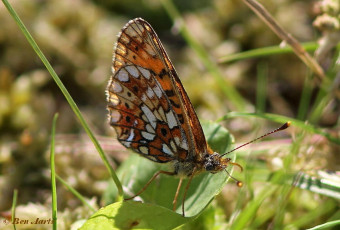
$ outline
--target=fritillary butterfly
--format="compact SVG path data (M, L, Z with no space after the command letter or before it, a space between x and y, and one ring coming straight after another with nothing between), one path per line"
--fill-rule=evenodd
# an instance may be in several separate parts
M181 177L174 200L174 211L176 207L177 196L184 177L189 177L189 181L186 187L182 204L182 211L184 217L184 203L186 192L193 177L198 174L207 171L213 173L223 171L229 164L240 165L230 162L230 158L223 158L220 154L213 151L208 145L198 118L186 92L161 42L149 23L139 17L128 22L119 34L118 41L115 48L113 62L113 74L108 84L107 95L110 125L114 127L118 139L122 145L138 153L149 160L160 163L173 163L174 172L160 171L154 175L144 188L136 196L140 194L159 174L177 175Z

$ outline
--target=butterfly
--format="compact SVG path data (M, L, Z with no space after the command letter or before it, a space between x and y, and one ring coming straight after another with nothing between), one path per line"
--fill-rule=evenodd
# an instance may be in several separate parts
M141 191L134 196L139 195L159 174L176 175L181 177L174 200L174 210L176 209L177 197L183 178L189 178L185 191L182 203L182 213L184 217L184 208L185 196L193 177L203 172L216 173L225 170L229 164L240 166L211 149L208 145L201 126L192 104L179 78L175 69L157 35L149 23L139 17L128 22L119 34L114 53L112 70L113 74L108 84L107 91L107 96L110 125L115 129L118 141L127 148L152 161L159 163L171 163L174 171L160 171L155 174Z

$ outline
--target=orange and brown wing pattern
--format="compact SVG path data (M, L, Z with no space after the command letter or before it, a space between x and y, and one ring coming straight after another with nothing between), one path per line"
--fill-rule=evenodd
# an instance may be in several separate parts
M110 115L110 124L115 128L119 141L125 146L156 162L167 162L175 160L184 161L195 157L195 154L204 152L207 148L205 138L196 115L187 95L165 51L156 34L148 23L142 19L138 18L130 21L120 33L115 50L113 62L113 75L107 87L108 107Z

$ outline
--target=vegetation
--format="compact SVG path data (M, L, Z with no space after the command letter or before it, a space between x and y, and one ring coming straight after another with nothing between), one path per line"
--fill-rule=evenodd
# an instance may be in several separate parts
M310 1L261 1L280 26L299 41L293 48L283 45L274 28L268 25L250 9L249 1L194 1L147 0L143 1L66 1L62 0L40 1L10 1L13 7L32 35L39 47L34 44L23 27L18 28L19 19L11 16L4 6L7 0L0 9L0 193L1 229L29 229L33 226L26 223L13 225L5 221L17 218L34 222L38 217L42 222L32 228L50 230L51 224L46 221L57 215L56 229L78 229L87 220L82 229L107 228L106 224L119 228L190 229L322 229L336 228L340 223L339 134L340 6L338 0ZM153 26L167 50L200 119L216 122L202 122L206 136L212 148L223 152L255 138L287 121L293 121L290 128L233 153L236 162L244 167L243 172L229 168L230 173L245 185L238 188L226 174L209 174L196 178L189 191L185 218L171 211L171 203L178 179L167 176L161 177L141 195L146 203L122 201L121 183L126 191L134 180L133 189L139 190L160 166L126 151L114 138L114 133L106 121L107 113L104 91L110 74L112 51L118 32L127 21L140 16ZM58 184L52 187L54 175L54 167ZM309 52L310 58L300 50L300 45ZM59 113L59 118L54 120L52 129L52 121L55 113ZM39 55L39 48L47 59ZM111 159L106 160L101 150ZM56 154L50 160L51 152Z

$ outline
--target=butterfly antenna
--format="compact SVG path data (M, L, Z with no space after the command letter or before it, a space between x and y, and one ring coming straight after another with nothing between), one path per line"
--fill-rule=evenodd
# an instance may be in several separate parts
M289 121L287 122L280 127L259 137L240 146L239 146L232 150L228 151L228 152L221 155L222 156L226 155L249 144L254 142L267 136L277 132L280 131L287 129L291 124L291 122Z
M236 180L236 184L238 187L242 187L243 185L243 183L232 176L231 175L226 169L225 170L229 177L233 179L235 182Z

